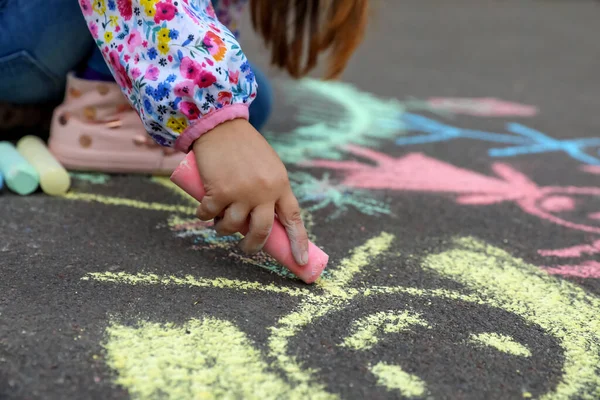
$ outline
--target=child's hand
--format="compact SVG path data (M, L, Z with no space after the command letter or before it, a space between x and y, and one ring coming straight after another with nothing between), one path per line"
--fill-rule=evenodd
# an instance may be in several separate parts
M240 231L250 217L250 230L241 243L242 249L248 253L256 253L262 249L271 231L275 212L287 232L295 260L300 265L305 265L308 261L308 237L301 218L299 205L291 189L285 167L275 152L261 135L246 120L239 119L223 123L194 142L193 148L206 193L198 210L197 216L202 220L207 221L217 217L215 228L219 234L229 235Z

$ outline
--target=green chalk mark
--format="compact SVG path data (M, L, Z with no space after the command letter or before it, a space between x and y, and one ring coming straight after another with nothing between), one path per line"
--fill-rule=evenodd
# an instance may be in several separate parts
M379 341L377 334L380 332L388 333L399 333L407 330L414 326L430 327L425 320L423 320L419 314L408 311L398 312L400 311L388 311L386 312L378 312L357 320L353 324L353 333L344 339L342 346L357 350L366 350L371 348L376 345Z
M378 378L378 384L386 387L391 390L398 390L402 396L411 398L416 397L420 397L426 394L426 384L419 378L402 370L401 367L394 365L389 365L383 362L377 364L371 368L371 372Z
M482 333L471 335L470 341L476 344L492 347L502 352L513 355L526 357L530 357L531 353L527 347L515 341L509 336L503 335L496 333Z
M93 184L105 184L111 179L110 175L99 173L93 173L73 172L69 172L69 175L74 179L87 182Z
M291 103L298 107L298 120L302 125L286 135L265 135L285 163L296 163L318 158L327 159L340 159L343 154L343 147L349 144L354 144L366 146L378 144L381 140L390 139L405 131L401 116L406 110L405 105L396 99L382 100L369 93L361 91L349 84L338 82L326 82L308 79L291 84L288 91Z

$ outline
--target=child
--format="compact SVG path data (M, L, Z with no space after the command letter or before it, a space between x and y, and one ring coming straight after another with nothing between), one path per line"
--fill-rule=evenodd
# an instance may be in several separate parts
M269 235L275 211L287 231L296 261L303 266L308 260L308 240L300 215L299 205L291 190L285 168L275 152L257 131L265 120L270 108L268 83L249 63L237 42L234 24L246 0L216 0L212 5L210 0L78 0L87 26L127 101L115 93L114 87L104 82L106 74L98 53L91 57L83 71L69 77L66 101L56 110L49 146L65 164L75 167L88 166L110 160L111 170L128 170L147 161L141 149L150 144L139 133L138 119L131 118L127 103L132 106L143 122L144 129L157 144L183 152L194 151L207 194L198 210L198 217L203 220L216 219L215 229L221 234L235 234L250 217L250 230L240 245L244 251L254 253L261 249ZM332 52L327 78L339 76L362 37L366 22L368 0L250 0L253 25L272 50L272 64L285 69L295 78L304 76L316 66L318 55L327 50ZM66 21L62 12L53 16L35 7L32 2L22 14L42 13L40 19L60 30ZM159 164L148 165L148 169L172 169L181 159L181 154L154 149L161 154ZM76 51L64 49L60 57L84 57ZM84 40L77 33L67 30L63 33L74 40ZM58 42L66 36L56 35L48 41ZM302 60L307 47L307 63L302 67ZM288 31L288 21L292 21L291 37ZM138 145L141 150L126 152ZM262 89L258 96L257 80Z

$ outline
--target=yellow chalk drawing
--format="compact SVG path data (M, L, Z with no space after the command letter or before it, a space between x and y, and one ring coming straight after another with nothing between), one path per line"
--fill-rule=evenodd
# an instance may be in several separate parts
M158 184L166 188L193 206L198 206L198 201L196 200L176 185L167 177L158 176L154 176L150 178L151 182Z
M134 327L112 324L107 330L107 340L105 345L108 365L119 373L115 383L127 388L132 399L257 399L306 398L307 393L302 393L296 388L292 387L276 374L268 371L268 365L244 333L230 322L211 318L206 318L202 320L194 319L181 326L143 322Z
M382 363L379 363L371 368L371 372L378 378L378 384L393 390L398 390L402 396L411 398L416 397L420 397L426 394L426 384L416 376L403 371L399 366Z
M347 295L339 290L346 287L358 273L369 265L369 261L373 258L381 255L388 250L394 239L393 235L386 233L382 233L375 238L371 239L365 244L357 248L352 252L352 256L341 261L337 269L334 270L331 277L327 279L322 279L317 282L317 285L329 293L344 297Z
M531 353L529 349L523 345L515 341L509 336L496 333L482 333L478 334L473 334L470 339L470 341L476 344L492 347L502 352L513 355L526 357L530 357Z
M547 392L534 395L542 399L600 399L600 299L571 283L549 275L499 249L472 238L458 239L452 242L450 249L424 258L421 265L424 269L461 284L465 289L459 291L440 288L428 289L414 287L370 285L356 279L361 272L372 272L371 262L388 251L394 239L392 235L384 233L369 240L336 265L330 276L323 278L313 287L298 288L216 278L184 278L100 273L87 275L84 279L101 281L107 283L185 285L211 290L215 288L239 291L254 296L261 291L293 296L299 300L299 304L270 327L265 327L269 335L264 355L269 371L277 373L289 386L283 397L292 398L303 394L304 398L337 399L339 395L328 392L324 384L328 377L321 371L309 368L295 356L293 340L314 323L336 312L343 311L350 303L373 297L399 294L416 297L444 299L476 304L509 312L555 338L561 347L564 358L563 373L557 385L549 388ZM374 362L375 367L370 368L380 384L392 390L398 390L406 396L423 396L430 391L418 377L404 372L401 366ZM526 347L512 346L506 335L498 333L471 337L480 339L474 346L500 344L501 348L526 356ZM363 337L368 346L388 337L376 337L388 323L386 318L372 334L365 330ZM350 327L358 327L363 320L348 321ZM219 390L220 386L207 388L208 396ZM398 316L402 311L388 310L383 312L386 316L391 312ZM239 354L249 354L249 348L244 350ZM244 347L253 346L249 342L245 342ZM242 364L236 364L236 368L243 369ZM524 390L523 396L532 395ZM395 327L389 331L397 332Z
M311 294L307 289L297 288L291 288L269 284L262 284L258 282L250 282L235 280L224 278L215 278L211 279L203 278L196 278L190 275L180 278L173 276L161 276L154 274L139 273L135 274L131 274L124 272L112 273L114 272L100 272L96 273L89 273L80 279L85 280L93 280L108 283L116 283L132 285L157 285L195 287L207 288L211 287L225 289L233 289L245 291L250 290L286 294L293 296L305 296Z
M320 295L313 295L301 303L295 311L281 318L275 326L270 328L271 334L268 343L271 357L276 360L276 364L285 372L287 377L301 387L323 388L313 382L317 382L316 371L304 369L296 359L288 354L289 340L305 327L316 319L325 315L331 311L343 309L349 301L361 292L358 290L347 286L359 271L368 267L371 260L388 250L395 236L385 233L378 236L369 240L363 245L355 249L349 257L341 261L338 267L329 278L323 278L318 281L318 286L325 292Z
M439 254L426 257L423 266L464 285L481 296L481 303L508 311L520 316L528 322L539 326L558 340L564 352L563 376L554 390L543 395L541 399L554 399L581 398L596 399L600 397L600 299L586 292L575 284L553 277L497 248L471 238L463 238L455 242L456 248Z
M195 208L191 207L153 202L147 202L131 199L107 196L88 193L79 193L75 191L71 191L63 196L64 198L72 200L78 200L88 202L95 202L113 206L124 206L144 210L161 211L187 214L195 215L196 210Z
M400 312L391 310L386 312L378 312L355 321L353 324L353 334L345 338L342 346L348 347L355 350L363 350L370 349L379 342L378 332L389 333L399 333L407 330L414 326L429 327L428 323L422 319L420 314L407 311Z
M269 356L275 360L273 366L281 369L293 386L293 390L286 394L286 398L329 400L338 398L338 396L327 392L322 384L315 377L316 371L304 368L295 358L287 354L288 340L315 319L326 314L330 310L342 308L353 297L360 293L357 289L345 288L355 274L367 266L372 259L387 250L391 244L394 236L384 233L354 250L351 255L340 263L349 270L337 272L336 277L320 284L324 294L316 294L307 289L291 288L218 278L214 279L186 277L182 278L160 276L152 274L102 273L90 273L81 279L132 285L172 285L196 287L215 287L225 289L234 289L246 292L251 290L271 292L304 297L297 311L281 318L271 330L272 334L268 342ZM127 368L125 374L147 374L149 371ZM118 371L124 370L122 364L112 364L111 366ZM118 383L128 387L125 381L119 379ZM207 396L216 394L212 390L208 390ZM145 399L151 397L139 397Z

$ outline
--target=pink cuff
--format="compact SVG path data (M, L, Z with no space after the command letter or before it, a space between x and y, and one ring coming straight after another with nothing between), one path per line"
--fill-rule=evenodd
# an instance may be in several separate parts
M175 143L175 149L187 153L194 142L196 140L204 134L224 122L236 119L249 119L249 106L245 104L234 104L215 111L201 118L183 132L177 139Z

